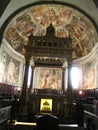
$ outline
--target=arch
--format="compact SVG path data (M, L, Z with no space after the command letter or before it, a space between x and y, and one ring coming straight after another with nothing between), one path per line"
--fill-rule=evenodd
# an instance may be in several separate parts
M91 22L94 26L96 31L98 32L98 27L96 23L93 19L94 18L92 18L85 12L81 9L80 8L68 3L64 2L50 1L41 1L39 2L35 2L27 5L20 8L14 12L7 18L3 24L0 29L0 46L1 44L1 43L3 36L5 30L7 26L13 18L14 16L26 9L33 6L38 5L43 5L48 4L46 5L51 4L62 5L70 7L77 10L78 11L86 16Z

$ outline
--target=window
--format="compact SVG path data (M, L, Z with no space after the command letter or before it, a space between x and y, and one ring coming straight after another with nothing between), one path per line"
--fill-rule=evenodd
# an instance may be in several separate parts
M72 67L71 74L71 81L73 89L75 89L79 88L79 84L81 80L81 71L79 67Z

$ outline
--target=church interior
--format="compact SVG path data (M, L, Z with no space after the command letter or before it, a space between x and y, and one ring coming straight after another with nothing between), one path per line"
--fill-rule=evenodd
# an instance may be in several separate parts
M96 129L98 129L98 84L98 59L97 61L98 53L98 4L97 0L74 0L23 0L25 1L20 0L14 1L16 0L0 0L0 130L19 130L23 128L24 130L31 129L35 129L37 121L37 118L41 116L45 116L44 122L44 126L47 119L53 118L57 116L56 121L60 120L58 124L60 129L74 129L80 130L80 128L84 130L85 128L78 127L75 118L75 108L78 101L82 102L84 109L84 124L88 118L92 118L94 121ZM14 98L17 98L18 105L14 104L18 107L18 115L14 107L15 114L12 113L13 118L11 121L11 117L12 103L14 102ZM56 126L50 127L49 122L46 127L42 127L41 129L48 129L48 124L50 129L59 129ZM41 130L38 127L36 130Z

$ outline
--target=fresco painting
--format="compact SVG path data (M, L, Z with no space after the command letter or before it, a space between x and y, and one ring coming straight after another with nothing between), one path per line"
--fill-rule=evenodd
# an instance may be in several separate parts
M4 51L3 53L2 64L2 69L1 67L2 71L0 71L0 76L1 74L0 78L0 82L2 82L10 85L19 86L18 82L19 78L18 80L19 74L20 62L17 61L9 55L8 56L7 52Z
M85 64L85 66L83 68L83 89L92 89L96 88L96 79L95 75L96 71L96 65L94 60L90 62Z
M28 41L28 36L32 35L31 34L35 36L42 36L46 35L46 28L52 23L56 31L55 32L55 36L58 37L65 38L70 36L72 39L72 43L74 50L74 57L77 58L86 55L94 46L96 42L97 38L97 34L95 29L91 21L81 12L80 12L74 8L68 7L64 5L61 5L47 4L47 7L44 3L43 5L33 6L26 9L21 12L14 17L10 22L5 32L4 36L11 46L16 50L23 54L23 45L26 45ZM77 51L78 48L78 53ZM90 36L90 40L89 38Z
M52 89L61 90L62 88L62 70L59 68L54 68L40 67L36 67L34 73L34 80L33 84L34 88L43 89Z

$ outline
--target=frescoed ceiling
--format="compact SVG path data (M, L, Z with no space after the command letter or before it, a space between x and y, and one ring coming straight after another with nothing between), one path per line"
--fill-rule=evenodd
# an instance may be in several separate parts
M72 44L74 49L73 56L75 58L79 58L89 53L94 46L97 41L97 33L95 28L93 24L90 20L90 19L85 16L82 12L80 12L74 8L63 5L47 4L39 5L38 5L30 7L24 10L19 13L11 20L6 29L4 35L5 38L15 50L22 54L23 54L24 50L24 49L23 45L27 45L28 41L28 37L32 32L32 35L37 36L44 36L46 31L46 29L52 22L52 24L55 28L56 33L55 36L57 37L61 37L65 38L70 36L72 39Z

